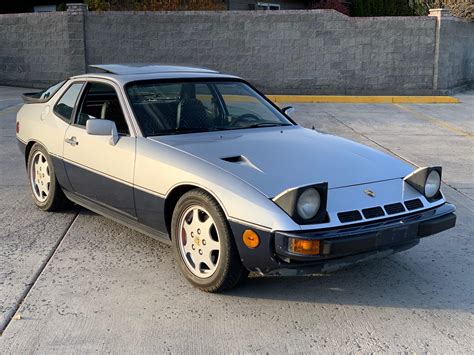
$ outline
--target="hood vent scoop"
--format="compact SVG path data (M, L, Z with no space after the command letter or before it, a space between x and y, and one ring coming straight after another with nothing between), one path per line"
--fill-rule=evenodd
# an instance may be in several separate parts
M239 156L233 156L221 158L221 160L223 160L227 162L236 164L243 165L247 166L256 170L263 173L263 171L261 170L249 160L249 159L242 155L237 155Z

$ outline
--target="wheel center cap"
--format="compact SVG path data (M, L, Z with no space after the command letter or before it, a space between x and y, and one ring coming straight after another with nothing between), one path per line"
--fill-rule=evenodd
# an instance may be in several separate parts
M195 244L198 246L200 246L200 241L199 237L195 237L194 240Z

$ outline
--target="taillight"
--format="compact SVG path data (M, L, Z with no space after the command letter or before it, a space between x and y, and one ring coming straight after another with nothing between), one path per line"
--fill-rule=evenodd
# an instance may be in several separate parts
M16 125L16 133L18 134L20 131L20 124L17 120Z

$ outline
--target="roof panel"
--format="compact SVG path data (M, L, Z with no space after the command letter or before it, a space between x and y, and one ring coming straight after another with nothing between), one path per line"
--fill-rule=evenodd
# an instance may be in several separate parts
M219 73L213 70L203 68L199 68L186 66L169 65L155 64L98 64L96 65L89 65L89 67L101 70L107 73L122 75L129 74L140 74L163 73Z

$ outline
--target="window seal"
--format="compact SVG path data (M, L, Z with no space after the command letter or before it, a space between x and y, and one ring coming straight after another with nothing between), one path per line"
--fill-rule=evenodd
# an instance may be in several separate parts
M135 109L131 102L128 90L129 86L147 83L171 83L194 82L209 83L214 84L220 82L238 82L246 84L248 86L280 113L294 126L299 126L293 119L283 112L281 108L274 103L260 91L247 81L241 78L235 77L219 77L203 76L205 77L191 78L165 78L145 79L133 80L126 83L123 87L125 98L129 104L132 112L133 118L136 122L144 138L156 135L146 135L139 120L136 117Z

